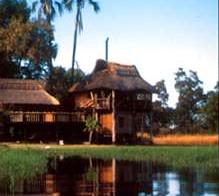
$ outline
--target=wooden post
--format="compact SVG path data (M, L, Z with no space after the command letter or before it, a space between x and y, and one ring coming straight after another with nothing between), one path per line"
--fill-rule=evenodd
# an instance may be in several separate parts
M91 90L90 95L92 100L94 101L94 96L92 91Z
M153 143L153 139L152 126L152 110L150 113L150 142Z
M150 141L152 145L153 143L153 133L152 132L153 124L152 120L153 121L152 117L153 115L152 114L153 110L152 99L152 95L151 98L151 104L150 108L151 106L150 111Z
M116 113L115 108L115 92L116 91L112 90L112 143L114 144L116 141L116 133L115 118L115 111Z

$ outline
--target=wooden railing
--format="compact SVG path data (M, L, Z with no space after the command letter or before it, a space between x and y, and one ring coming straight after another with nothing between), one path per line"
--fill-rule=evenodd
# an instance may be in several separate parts
M100 109L109 110L110 108L110 99L108 98L98 98L96 99L95 100L95 107L96 109Z
M10 111L9 114L9 118L11 123L50 123L69 122L82 122L85 120L85 116L83 112L30 112L14 111Z

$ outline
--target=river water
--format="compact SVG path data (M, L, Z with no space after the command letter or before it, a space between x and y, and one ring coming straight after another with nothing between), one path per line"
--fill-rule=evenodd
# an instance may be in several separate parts
M123 161L114 159L110 160L103 160L90 158L70 157L64 157L63 155L51 158L48 161L47 171L33 178L20 179L15 182L5 183L5 185L0 180L0 195L52 195L56 196L61 195L72 196L70 195L91 196L127 196L164 195L168 195L172 196L177 195L219 195L219 174L206 171L195 171L188 167L187 169L179 170L170 169L163 165L157 163L144 161Z

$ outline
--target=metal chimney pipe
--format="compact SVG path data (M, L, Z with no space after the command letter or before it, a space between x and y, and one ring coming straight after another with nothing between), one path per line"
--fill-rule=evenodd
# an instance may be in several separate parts
M105 42L105 59L107 63L108 60L108 44L109 38L108 36Z

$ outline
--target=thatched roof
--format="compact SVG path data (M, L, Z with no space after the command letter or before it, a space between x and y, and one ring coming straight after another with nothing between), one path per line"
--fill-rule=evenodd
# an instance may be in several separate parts
M103 60L97 60L97 62L93 72L89 75L83 81L72 86L69 90L69 92L79 92L92 90L99 89L107 89L123 91L138 91L138 90L150 92L154 92L154 90L153 86L148 83L143 79L141 77L136 67L137 66L131 65L133 66L127 65L122 65L117 63L107 62Z
M53 105L59 105L59 101L48 93L47 93L39 82L35 80L31 80L13 79L0 79L0 103L3 104L32 104Z

